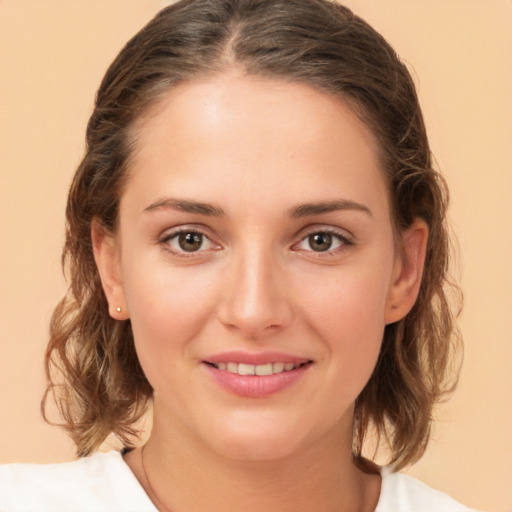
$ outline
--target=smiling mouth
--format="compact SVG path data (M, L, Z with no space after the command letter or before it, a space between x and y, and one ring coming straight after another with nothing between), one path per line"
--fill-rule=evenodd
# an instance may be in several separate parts
M288 372L289 372L313 363L310 359L299 363L290 363L278 362L255 365L254 364L250 364L231 362L224 362L214 363L205 361L205 363L219 370L244 376L266 376Z

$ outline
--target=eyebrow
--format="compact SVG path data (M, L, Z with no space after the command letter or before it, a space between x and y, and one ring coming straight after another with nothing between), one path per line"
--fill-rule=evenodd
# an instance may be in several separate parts
M225 212L219 207L212 204L188 200L168 198L164 198L156 201L144 209L144 212L150 212L162 209L172 209L185 212L218 217L225 216Z
M290 210L290 217L299 218L344 210L354 210L363 212L372 217L374 217L370 209L364 205L351 200L343 199L338 200L326 201L302 204L295 207Z
M288 214L294 218L301 218L316 215L345 210L354 210L363 212L373 218L373 215L370 209L366 206L351 200L343 199L300 204L290 209ZM220 217L226 216L223 209L213 204L182 199L166 198L157 200L144 209L144 212L150 212L163 209L172 209L184 212L209 216Z

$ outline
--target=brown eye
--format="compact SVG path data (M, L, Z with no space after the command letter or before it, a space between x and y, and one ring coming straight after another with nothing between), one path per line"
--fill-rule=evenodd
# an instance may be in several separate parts
M329 250L332 245L332 235L328 233L316 233L308 236L308 243L310 247L314 251L319 252L323 252Z
M182 229L178 229L173 232L164 235L158 242L168 253L177 257L199 257L204 256L212 251L220 250L221 246L215 243L204 233L183 227Z
M188 233L182 233L178 235L178 242L179 246L183 251L187 252L191 252L198 251L202 247L203 243L203 235L198 233L190 232Z
M347 247L353 245L353 242L348 239L347 237L340 233L328 230L323 231L319 231L311 232L304 237L301 241L292 247L297 250L313 253L337 254Z

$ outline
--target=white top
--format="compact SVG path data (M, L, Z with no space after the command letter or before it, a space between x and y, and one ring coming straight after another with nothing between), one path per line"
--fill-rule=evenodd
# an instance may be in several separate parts
M157 512L157 508L151 501L126 463L119 452L113 451L106 453L97 453L89 457L66 463L38 465L34 464L10 464L0 466L0 512ZM470 510L443 493L432 489L419 481L409 476L397 473L391 473L388 468L383 468L381 494L375 512L469 512Z

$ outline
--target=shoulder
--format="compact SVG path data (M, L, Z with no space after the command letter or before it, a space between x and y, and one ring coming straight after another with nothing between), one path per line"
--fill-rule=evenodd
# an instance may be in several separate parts
M382 485L380 498L375 512L471 512L471 509L461 504L443 492L433 489L422 482L410 476L399 473L393 473L386 467L381 470L382 480Z
M112 451L108 453L100 453L68 463L50 464L9 464L0 466L0 511L5 512L51 512L72 510L76 512L127 511L155 512L156 510L133 474L124 462L120 453Z

